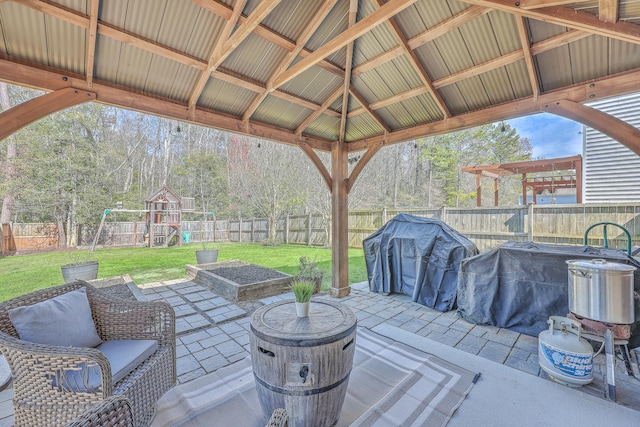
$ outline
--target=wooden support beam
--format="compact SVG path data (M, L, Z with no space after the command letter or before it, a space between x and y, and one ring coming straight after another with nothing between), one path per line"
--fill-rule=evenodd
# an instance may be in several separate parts
M618 22L618 16L619 0L599 0L598 15L599 19L604 22L613 23Z
M95 51L97 36L97 30L98 32L97 24L100 2L100 0L91 0L90 7L90 12L88 38L86 58L86 78L88 87L92 87L93 71L95 60Z
M477 207L481 207L481 195L482 191L481 184L481 174L477 173L476 176L476 205Z
M539 87L536 70L534 65L530 48L529 37L524 18L521 16L515 16L516 21L524 58L531 85L534 100L536 101L540 92Z
M567 4L571 4L580 3L580 0L521 0L519 7L526 10L535 9L552 6L559 6ZM581 1L587 1L583 0Z
M599 131L617 141L628 148L635 153L640 156L640 130L624 121L594 108L575 102L567 100L562 100L546 104L543 111L564 117L582 123Z
M494 206L497 207L499 206L499 178L494 178L493 183L494 181Z
M389 127L382 119L371 107L360 93L356 89L352 87L349 92L355 97L365 110L377 123L386 133L391 132L391 129ZM351 117L351 115L348 116Z
M327 109L340 95L342 92L342 86L335 90L335 92L317 109L310 115L299 125L295 131L295 134L299 135L315 120L325 111L332 111Z
M3 140L17 131L39 119L56 112L72 106L95 100L96 94L88 91L66 87L57 90L27 101L1 113L0 114L0 140Z
M331 199L331 216L332 222L331 233L332 263L332 286L330 290L330 295L336 297L343 297L348 296L350 292L348 272L348 194L346 189L348 172L348 157L347 144L341 143L332 144L331 159L332 180Z
M346 59L345 74L342 91L342 100L341 117L338 143L341 144L345 141L346 126L348 111L349 91L351 84L351 74L353 55L353 40L346 44ZM358 0L350 0L350 3L348 19L348 27L349 29L353 28L356 22L357 11L358 9Z
M381 142L377 142L369 147L365 152L356 165L349 176L347 181L346 188L347 193L351 193L350 192L358 177L366 165L381 148L385 145Z
M310 159L316 167L324 180L328 187L329 191L331 191L333 185L331 176L329 172L322 161L317 154L309 144L305 143L297 144L302 150Z

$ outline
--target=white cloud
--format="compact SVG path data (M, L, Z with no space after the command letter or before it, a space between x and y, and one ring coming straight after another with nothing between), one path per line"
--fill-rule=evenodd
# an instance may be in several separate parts
M582 132L583 125L577 122L558 116L546 113L542 113L534 115L527 116L506 121L510 126L514 127L519 135L527 138L531 141L533 148L533 158L549 158L564 157L582 154Z

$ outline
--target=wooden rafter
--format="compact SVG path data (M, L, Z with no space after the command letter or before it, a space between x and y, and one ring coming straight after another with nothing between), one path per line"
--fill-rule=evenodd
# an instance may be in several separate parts
M353 55L353 46L354 40L351 40L346 46L346 59L345 74L342 91L342 104L339 137L339 142L343 143L345 139L347 117L348 115L348 105L351 83L351 74ZM352 29L356 23L358 4L358 0L350 0L350 3L348 19L348 29Z
M598 15L599 19L604 22L615 23L618 19L618 14L619 0L599 0Z
M326 111L332 111L327 109L340 95L342 92L342 85L334 93L317 109L310 115L299 125L295 131L295 134L301 135L304 130L316 119L323 113Z
M408 47L413 50L457 28L486 13L490 12L490 9L473 6L436 25L432 28L408 40ZM389 61L404 54L404 50L400 45L374 58L359 65L353 69L352 74L354 76L364 73Z
M390 0L389 2L337 36L312 53L307 56L279 76L274 82L274 87L278 87L299 75L325 58L353 41L367 32L386 21L390 17L395 15L415 3L418 0Z
M399 26L393 17L390 17L386 22L392 33L403 50L406 57L414 70L418 75L424 86L436 105L440 110L445 118L450 117L451 113L442 97L433 86L432 81L414 51L409 47L407 39L402 32ZM381 0L372 0L374 6L379 7L383 6L385 3Z
M555 6L526 10L514 5L520 3L510 0L462 0L463 2L496 9L507 13L520 14L526 17L587 32L598 35L636 44L640 44L640 26L633 24L619 21L615 23L604 22L600 20L594 15L559 6Z
M286 70L286 69L298 55L334 6L337 0L325 0L323 4L313 17L312 21L308 24L296 43L296 47L286 55L269 78L267 82L265 90L258 94L254 99L243 115L243 121L248 120L265 98L274 90L273 85L274 79Z
M95 50L97 38L97 25L100 2L100 0L91 0L90 8L89 29L89 36L87 46L86 71L86 76L87 86L92 87L93 71L95 60Z
M189 99L189 108L193 109L205 86L213 70L219 66L245 39L275 7L279 4L281 0L264 0L258 5L247 19L231 35L231 33L240 17L247 0L236 0L231 18L227 21L220 37L220 40L214 48L212 53L209 59L207 69L201 74Z
M524 50L517 50L493 59L481 64L468 68L437 80L433 81L433 86L437 89L453 84L466 79L524 59ZM581 39L591 35L582 31L572 30L539 42L531 46L529 50L532 56L545 52ZM427 93L426 87L420 86L399 94L371 103L370 108L375 110ZM350 117L359 115L367 112L362 108L352 110L349 114Z
M523 16L517 16L515 17L522 48L522 50L525 62L531 85L534 100L537 100L539 93L540 93L537 75L533 62L528 33Z
M523 9L536 9L546 7L555 6L559 6L567 4L572 4L579 3L580 0L522 0L519 7ZM588 0L581 0L584 1Z

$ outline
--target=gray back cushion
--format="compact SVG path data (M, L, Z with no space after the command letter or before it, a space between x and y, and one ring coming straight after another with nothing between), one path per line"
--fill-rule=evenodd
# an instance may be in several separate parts
M85 288L81 288L29 306L19 307L9 310L8 314L21 340L35 343L58 346L95 347L103 342L97 333L93 320Z

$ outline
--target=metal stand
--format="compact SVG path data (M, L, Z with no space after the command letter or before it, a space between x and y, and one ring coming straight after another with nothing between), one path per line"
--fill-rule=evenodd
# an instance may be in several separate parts
M636 379L640 379L638 372L637 366L634 368L628 348L628 340L624 339L618 339L614 338L612 331L608 328L603 336L586 333L581 334L586 339L604 343L606 360L606 374L605 395L608 400L616 401L615 368L615 347L618 346L628 374Z

